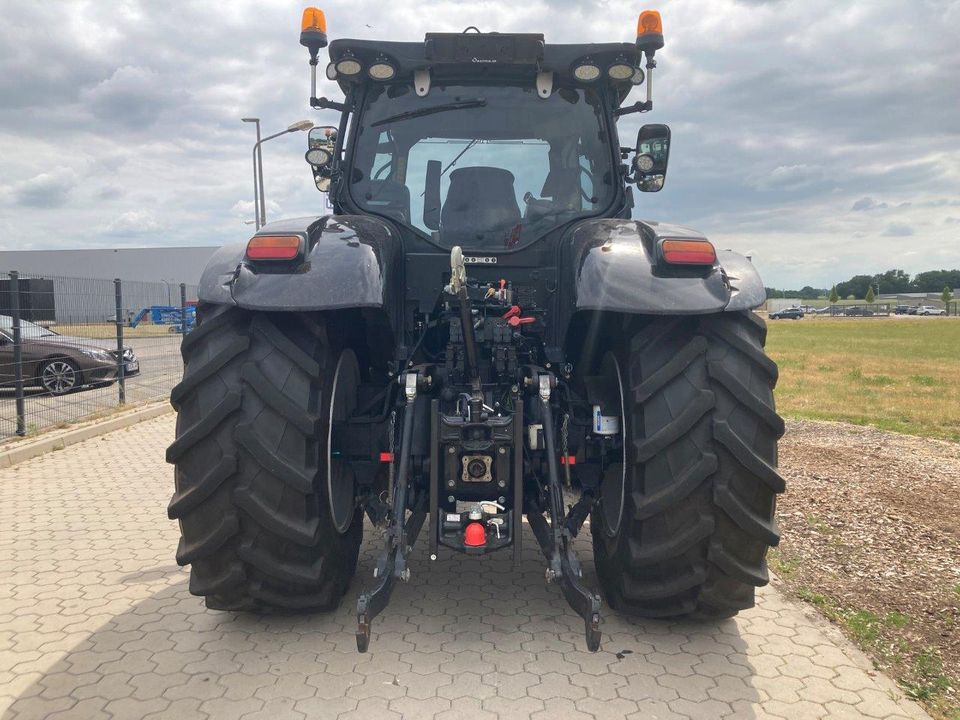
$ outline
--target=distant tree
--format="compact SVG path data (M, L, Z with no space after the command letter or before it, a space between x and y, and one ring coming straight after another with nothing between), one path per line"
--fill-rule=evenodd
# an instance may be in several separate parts
M868 275L857 275L847 281L837 284L837 290L840 296L845 297L854 296L854 298L860 298L864 297L868 288L874 283L874 276Z
M944 305L948 305L952 298L952 294L951 290L949 286L944 286L941 296L941 299Z
M830 304L836 304L839 300L839 295L835 284L830 291L829 300Z
M937 292L942 288L946 286L952 288L960 287L960 270L934 270L919 273L912 279L911 286L914 291L930 293Z
M866 303L871 304L874 302L875 298L874 290L872 284L870 287L869 285L864 299L865 299Z
M891 269L878 276L879 285L882 290L887 293L899 293L908 292L911 287L911 283L910 276L902 270L898 269Z

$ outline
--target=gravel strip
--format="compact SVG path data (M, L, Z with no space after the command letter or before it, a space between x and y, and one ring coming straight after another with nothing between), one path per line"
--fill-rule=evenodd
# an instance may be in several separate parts
M783 539L771 562L790 590L819 606L871 655L877 665L899 679L909 692L921 697L934 712L950 718L960 717L960 600L960 445L839 423L790 420L780 448L780 467L787 481L787 493L781 498L778 513Z

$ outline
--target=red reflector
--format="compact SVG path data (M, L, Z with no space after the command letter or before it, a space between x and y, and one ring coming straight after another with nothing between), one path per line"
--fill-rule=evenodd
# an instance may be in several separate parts
M247 244L246 255L249 259L258 260L290 260L296 258L300 253L302 241L301 237L296 235L267 235L263 236L254 236Z
M661 241L661 248L664 260L668 263L673 264L713 265L716 260L716 253L712 244L706 240L690 240L666 239Z
M394 454L390 452L380 452L379 458L381 463L388 463L393 462L394 458Z
M562 465L576 465L576 457L572 455L566 456L560 456L560 461Z
M464 544L473 547L481 546L485 545L486 540L485 533L485 529L482 523L478 522L474 522L466 525L464 536Z

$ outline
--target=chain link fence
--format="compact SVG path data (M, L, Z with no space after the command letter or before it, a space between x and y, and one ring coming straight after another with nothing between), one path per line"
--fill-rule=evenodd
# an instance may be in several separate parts
M119 407L167 398L182 375L182 362L179 351L181 336L196 323L196 286L172 282L150 282L33 275L4 270L0 274L0 441L108 414Z

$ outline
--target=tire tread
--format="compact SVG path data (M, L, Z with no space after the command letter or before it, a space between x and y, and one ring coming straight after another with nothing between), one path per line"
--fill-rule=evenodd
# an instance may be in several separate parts
M610 605L624 612L649 617L725 618L753 605L755 589L770 581L764 554L780 540L775 517L776 497L786 486L776 467L776 442L784 433L784 423L775 411L772 391L777 379L777 365L763 353L767 325L752 313L723 313L691 318L647 318L621 348L621 365L629 369L625 396L624 441L634 450L627 476L627 506L619 534L611 538L599 513L594 514L594 550L598 575Z

